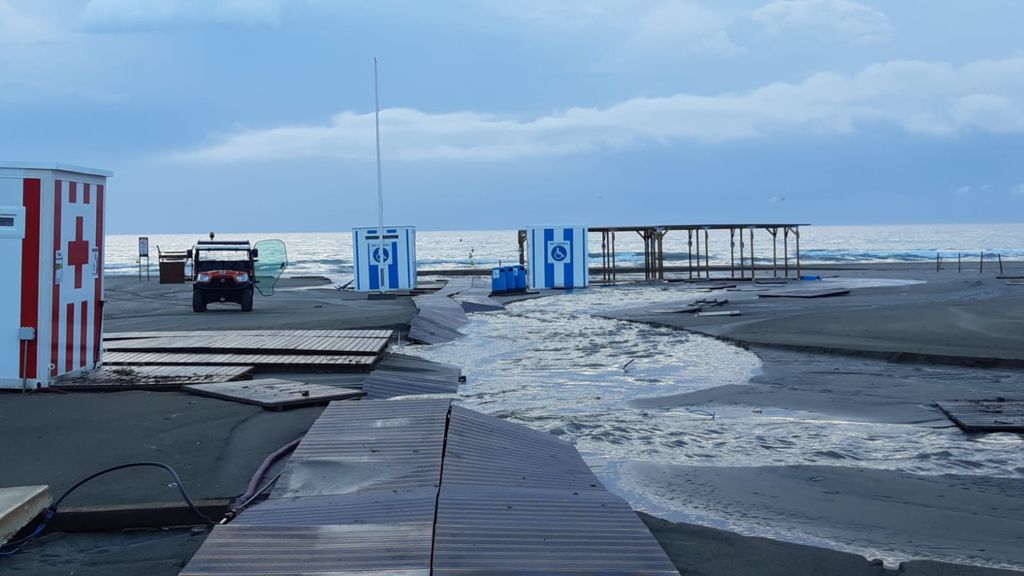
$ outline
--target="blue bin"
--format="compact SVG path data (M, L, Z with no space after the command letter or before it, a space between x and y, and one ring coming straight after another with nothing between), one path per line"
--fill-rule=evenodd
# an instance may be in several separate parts
M504 267L496 267L492 269L492 293L500 293L508 291L508 286L506 276L504 272Z
M505 279L505 283L506 291L514 291L516 282L516 275L515 270L513 266L505 266L502 268Z
M525 291L527 288L527 275L525 266L517 265L519 266L514 266L515 272L515 290L520 291Z

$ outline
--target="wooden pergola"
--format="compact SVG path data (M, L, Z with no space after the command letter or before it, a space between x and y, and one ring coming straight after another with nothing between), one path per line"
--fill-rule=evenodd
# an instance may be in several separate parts
M712 267L709 252L711 232L730 232L730 261L728 269L730 279L756 279L758 268L756 264L754 234L756 230L765 230L772 238L772 267L760 266L760 270L771 271L771 277L778 278L780 271L785 279L790 276L789 236L795 237L795 274L799 278L801 268L800 255L800 227L809 224L784 224L759 223L755 224L701 224L589 227L589 233L601 235L601 247L602 263L600 268L590 270L591 274L599 274L603 283L615 283L619 272L630 273L637 272L639 267L617 267L616 233L636 233L643 241L644 261L642 269L646 280L664 280L666 271L685 271L690 279L710 279ZM686 266L666 267L664 255L664 238L671 231L686 231L688 238L688 257ZM525 230L520 230L518 234L520 263L525 265L525 253L526 235ZM781 230L783 240L781 265L779 259L778 237ZM744 243L744 231L748 234L749 241ZM714 268L725 270L723 265ZM737 237L740 243L737 251Z

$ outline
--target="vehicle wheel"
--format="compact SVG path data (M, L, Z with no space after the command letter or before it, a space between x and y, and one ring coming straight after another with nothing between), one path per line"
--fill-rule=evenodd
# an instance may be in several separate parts
M204 299L201 291L195 290L193 293L192 304L194 312L206 312L206 303Z
M240 304L241 302L241 308L243 312L250 312L253 307L253 288L248 288L243 291L241 295Z

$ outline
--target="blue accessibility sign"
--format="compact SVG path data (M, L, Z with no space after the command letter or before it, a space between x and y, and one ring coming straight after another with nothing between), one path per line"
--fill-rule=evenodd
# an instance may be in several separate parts
M558 241L556 242L549 242L547 248L548 261L553 263L562 264L568 263L570 259L570 250L571 246L569 242Z
M552 248L551 256L553 260L558 261L563 261L567 257L568 253L564 246L557 245Z
M372 256L373 260L380 264L387 264L390 260L390 253L387 248L383 247L375 247L372 252Z

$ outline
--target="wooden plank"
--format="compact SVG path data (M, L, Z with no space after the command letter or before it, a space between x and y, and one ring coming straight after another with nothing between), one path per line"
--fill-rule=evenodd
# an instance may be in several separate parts
M107 342L104 347L108 351L124 351L210 353L217 352L241 354L277 354L300 355L343 354L354 355L377 355L387 347L389 338L320 337L285 335L274 336L266 335L261 336L221 335L208 335L181 337L177 336L118 340Z
M100 368L76 375L72 378L59 380L52 387L59 389L86 391L95 391L132 389L175 390L184 385L243 380L249 378L253 370L252 365L220 366L216 365L204 366L192 366L188 365L174 366L132 366L106 365Z
M287 498L345 494L361 491L392 490L403 491L435 487L440 479L446 421L450 400L429 399L425 400L338 402L330 404L311 427L291 457L272 494L272 498Z
M252 366L262 368L278 367L296 370L310 369L326 371L369 371L378 358L371 356L334 355L325 356L297 355L234 354L202 354L143 352L107 352L103 358L106 365L137 365L190 366Z
M200 395L255 405L274 410L319 404L324 404L333 400L341 400L354 398L364 395L363 391L321 384L312 384L280 379L258 379L242 382L226 382L183 386L183 390Z
M956 424L966 432L1024 432L1024 401L1020 400L994 399L996 400L965 400L936 402L939 408Z
M193 558L180 574L185 576L250 575L261 574L319 576L365 575L396 576L429 576L433 526L429 523L387 523L385 518L380 523L307 526L256 526L234 523L215 527Z
M391 338L394 332L389 329L351 329L349 330L232 330L210 331L147 331L113 332L103 334L104 341L165 337L189 337L211 335L248 337L253 336L309 336L331 338Z

